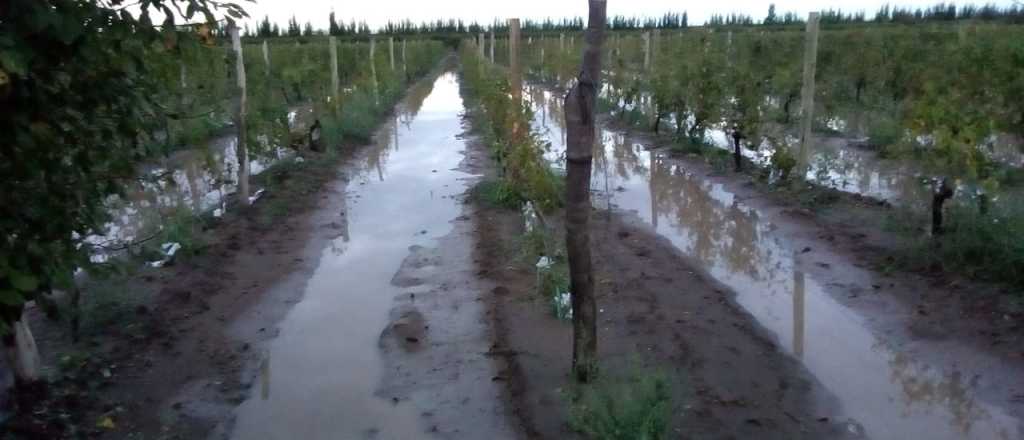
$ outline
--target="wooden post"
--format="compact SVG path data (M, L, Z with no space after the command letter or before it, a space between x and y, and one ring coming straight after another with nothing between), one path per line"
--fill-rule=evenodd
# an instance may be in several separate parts
M491 64L495 62L495 46L496 42L495 33L493 29L492 29L490 33L490 54L489 52Z
M379 89L378 85L376 69L375 64L375 39L371 37L370 41L369 60L370 64L374 98L375 99L375 103L379 103L378 90Z
M402 61L403 73L407 75L407 39L403 38L402 42L401 55Z
M262 41L262 52L263 58L265 65L266 75L270 77L271 70L271 66L269 54L269 49L267 40Z
M563 53L565 49L564 44L565 37L564 33L560 33L559 36L559 51Z
M946 201L955 195L955 188L949 184L949 178L942 178L937 183L934 189L931 207L932 211L932 226L931 230L932 236L939 236L944 233L943 216L943 208Z
M650 69L651 61L651 36L649 31L642 33L644 45L644 58L643 67L645 71Z
M187 89L187 74L185 65L184 60L180 59L179 58L180 80L180 85L182 90Z
M595 376L597 365L596 301L593 290L593 278L589 234L589 217L592 208L590 198L590 183L596 132L596 101L601 82L601 62L606 16L607 0L589 0L589 19L582 64L577 81L565 98L564 107L567 131L566 224L566 244L570 275L570 289L572 297L573 341L573 371L577 380L581 382L590 382Z
M649 151L650 170L649 185L649 189L651 197L651 220L653 229L656 232L658 228L658 213L657 209L658 201L657 195L659 190L657 177L658 171L658 165L656 161L656 155L653 151Z
M510 84L512 88L512 92L513 98L517 101L521 101L522 89L521 91L522 82L519 61L520 25L520 20L517 18L512 18L508 20L509 32L508 42L509 48Z
M250 192L249 187L249 165L247 147L247 99L246 78L242 47L238 27L231 26L230 31L233 49L235 56L236 78L239 96L236 118L237 138L236 155L238 163L237 175L238 179L238 195L242 205L248 205Z
M651 61L653 67L658 61L660 49L660 33L661 33L660 29L654 29L653 33L651 45Z
M519 125L519 111L522 101L522 78L519 60L520 28L520 22L518 18L512 18L508 20L509 32L508 40L509 52L509 78L513 102L514 114L512 140L517 143L520 139L521 129Z
M808 164L808 149L811 141L814 103L816 62L820 13L811 11L807 22L802 85L802 93L801 106L802 110L801 139L799 157L799 168L802 175Z
M336 37L332 36L329 39L330 60L331 72L331 80L332 92L331 96L332 100L332 105L337 106L340 101L339 90L340 92L340 85L338 61L337 44Z
M733 52L733 34L731 30L727 32L727 46L726 50L727 66L731 69L734 64L733 57L734 59Z
M478 50L479 56L482 60L485 57L486 39L485 33L481 32L478 35Z
M390 67L393 72L396 67L395 62L394 39L393 37L389 37L388 42L389 40L389 51Z

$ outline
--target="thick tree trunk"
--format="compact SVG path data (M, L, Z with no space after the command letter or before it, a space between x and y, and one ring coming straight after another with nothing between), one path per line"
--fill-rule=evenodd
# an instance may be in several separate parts
M593 289L593 278L589 243L590 183L596 128L595 109L597 91L600 86L601 60L607 5L606 0L589 0L589 22L586 34L582 65L577 82L565 98L565 109L567 132L566 227L573 319L573 371L578 381L587 382L594 378L597 365L596 305Z

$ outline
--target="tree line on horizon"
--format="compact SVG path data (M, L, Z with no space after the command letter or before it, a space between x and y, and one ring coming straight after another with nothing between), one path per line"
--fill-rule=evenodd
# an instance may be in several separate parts
M927 7L907 7L884 5L870 16L864 11L845 11L841 9L829 9L821 11L821 24L851 24L874 23L911 24L965 20L998 21L1017 24L1024 23L1024 6L1016 3L1008 6L1000 6L990 3L982 5L969 4L959 5L943 2ZM341 36L367 36L375 33L365 21L341 21L332 10L327 29L316 29L310 21L300 25L294 14L283 28L266 16L252 30L247 24L243 30L243 36L264 38L324 35ZM391 35L446 34L460 33L507 32L507 23L499 20L486 24L455 19L441 19L416 23L409 19L388 22L376 32ZM805 17L795 12L777 12L775 4L770 4L765 18L757 20L751 15L742 13L714 14L705 21L704 26L714 27L737 26L792 26L805 24ZM691 26L688 14L684 12L669 12L657 17L619 16L608 17L607 28L613 30L681 29ZM584 29L584 20L580 17L556 19L549 18L542 20L525 19L521 21L521 30L525 33L580 31Z

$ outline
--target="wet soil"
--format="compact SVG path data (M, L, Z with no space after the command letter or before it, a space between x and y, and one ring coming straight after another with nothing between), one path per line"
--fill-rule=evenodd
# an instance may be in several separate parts
M265 370L259 373L265 391L253 395L239 406L231 436L238 439L433 438L516 438L507 418L488 352L487 328L479 301L482 291L472 270L469 222L460 199L474 177L460 169L464 147L460 114L463 109L456 76L446 72L436 79L422 102L407 103L398 107L396 120L383 125L373 146L364 150L352 163L352 179L344 189L347 206L342 236L323 243L318 268L307 278L302 299L280 324L280 335L268 344Z
M849 428L845 420L833 420L828 410L835 402L798 363L782 352L771 336L734 302L732 292L706 275L667 241L631 215L594 211L592 218L592 245L599 310L599 357L603 377L625 377L638 370L667 372L675 390L670 437L675 438L843 438ZM528 438L578 438L567 423L570 389L571 325L554 317L547 300L536 294L536 278L532 266L520 260L519 238L524 232L520 213L474 201L475 260L481 276L494 287L486 297L487 313L495 333L491 352L503 373L494 379L505 384L513 406L511 410ZM475 160L485 175L493 175L486 152L476 143Z
M941 274L902 272L884 256L901 245L884 228L890 206L838 191L816 188L779 191L748 174L727 172L711 157L674 155L665 139L616 127L615 121L606 121L595 156L592 190L600 211L638 218L680 251L698 268L735 291L734 301L762 326L790 357L798 360L841 403L831 419L851 419L851 426L873 438L1016 438L1022 434L1019 379L1024 373L1024 366L1017 355L1019 314L995 306L1008 296L996 286L960 281L946 284ZM530 95L538 109L534 123L553 147L546 156L557 163L565 144L558 95L545 92ZM957 285L971 285L967 290L957 290ZM988 304L979 309L968 304Z
M97 328L77 345L71 345L64 323L51 323L33 309L31 317L45 364L52 373L75 379L59 381L46 398L33 403L48 406L50 412L68 412L72 426L50 426L38 431L39 420L26 420L24 435L30 438L56 438L75 429L108 438L139 436L143 438L205 438L247 394L252 382L241 372L259 362L260 346L275 334L275 324L298 298L295 292L267 289L292 274L307 272L316 266L307 253L308 244L337 235L331 225L317 222L319 209L337 189L328 182L345 181L335 165L346 159L346 153L332 159L309 152L301 176L271 172L261 177L278 181L253 207L230 211L202 234L207 245L200 254L163 269L145 269L127 280L123 291L149 299L102 328ZM230 322L245 316L251 331L234 338L223 332ZM66 355L80 353L87 359L62 370L56 367ZM256 302L264 304L256 314L247 313ZM290 214L282 217L268 211L283 209ZM82 402L68 405L69 394ZM350 145L345 152L357 149Z

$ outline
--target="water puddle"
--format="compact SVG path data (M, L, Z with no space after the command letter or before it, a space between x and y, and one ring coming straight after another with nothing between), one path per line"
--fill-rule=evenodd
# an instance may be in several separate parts
M467 174L454 170L463 158L464 143L455 137L462 132L459 115L463 108L455 74L445 73L434 82L432 92L409 98L399 109L399 116L384 129L376 146L369 147L355 159L345 193L348 214L339 220L346 230L325 246L319 264L308 283L302 301L295 305L280 325L279 335L269 344L263 388L238 408L233 439L294 439L422 438L426 435L419 411L405 402L393 402L390 396L376 395L384 369L378 342L396 296L413 291L393 285L391 280L414 245L429 247L453 228L449 222L460 214L462 208L456 197L464 192Z
M876 332L875 317L858 312L835 299L849 292L847 286L871 286L875 276L827 250L815 250L813 261L757 209L744 203L721 184L712 183L622 134L601 130L601 144L594 157L593 191L604 195L593 202L600 208L631 210L719 281L736 291L738 303L775 335L781 347L801 362L840 403L844 414L821 414L833 418L847 419L850 431L874 439L1017 439L1024 435L1021 420L1003 408L992 404L978 396L1007 396L996 377L1011 378L1020 372L994 365L999 363L969 347L954 346L949 342L903 344ZM552 145L547 158L557 161L564 151L564 130L561 122L560 97L544 92L529 93L535 105L535 126ZM831 263L828 277L819 277L809 272L823 257ZM908 316L892 312L899 304L887 304L888 316Z
M118 254L125 244L144 239L162 226L166 219L180 213L199 215L218 210L223 214L228 196L237 191L237 136L233 132L213 137L197 148L177 151L162 159L142 166L139 171L140 178L126 188L124 197L112 196L105 202L111 218L103 227L101 232L85 238L85 242L94 247L90 258L95 262L103 262ZM277 162L294 154L291 149L270 145L264 137L250 148L250 176L256 176ZM289 120L293 131L304 130L311 110L307 105L289 111Z

